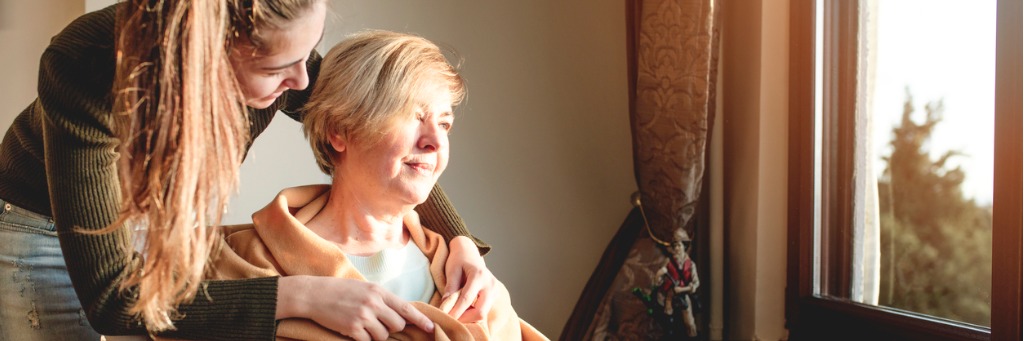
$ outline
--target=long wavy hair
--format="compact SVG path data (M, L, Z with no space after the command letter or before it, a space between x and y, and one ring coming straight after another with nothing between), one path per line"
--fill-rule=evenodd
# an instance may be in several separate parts
M172 320L177 319L176 306L193 300L203 278L209 258L219 234L216 228L238 184L239 169L250 138L247 108L229 59L232 49L242 45L253 47L245 50L257 53L265 43L262 33L283 27L322 0L218 0L196 1L159 0L129 0L119 9L116 39L116 69L113 106L118 136L122 141L118 168L121 185L121 211L118 219L103 232L127 227L136 230L136 243L142 243L141 257L128 253L130 268L120 287L135 298L128 311L139 317L151 332L174 329Z

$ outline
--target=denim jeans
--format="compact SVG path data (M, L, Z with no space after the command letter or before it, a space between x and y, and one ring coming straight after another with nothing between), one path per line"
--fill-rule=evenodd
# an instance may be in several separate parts
M0 340L99 340L100 336L91 328L71 283L53 223L49 217L20 208L0 199L0 269Z

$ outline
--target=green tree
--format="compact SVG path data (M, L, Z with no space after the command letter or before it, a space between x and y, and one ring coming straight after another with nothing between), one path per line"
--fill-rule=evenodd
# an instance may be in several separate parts
M965 198L961 185L964 180L964 172L958 167L948 167L947 162L964 154L949 150L933 161L929 154L929 144L933 130L941 121L944 108L941 100L926 104L924 122L919 124L913 120L913 97L908 90L900 125L893 129L892 154L884 158L886 167L878 183L879 193L881 240L881 292L879 304L985 326L990 325L991 277L991 206L981 207L973 199Z

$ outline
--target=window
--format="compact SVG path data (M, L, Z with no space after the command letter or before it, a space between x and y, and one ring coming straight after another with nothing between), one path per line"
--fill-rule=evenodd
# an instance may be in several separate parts
M791 7L790 235L787 320L794 339L1020 339L1021 265L1021 13L1019 1L997 0L916 1L912 0L792 0Z

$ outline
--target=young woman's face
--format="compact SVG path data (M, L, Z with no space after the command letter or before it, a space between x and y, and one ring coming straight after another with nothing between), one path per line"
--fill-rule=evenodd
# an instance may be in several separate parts
M291 89L300 90L306 88L309 84L306 62L310 54L323 36L326 11L326 4L319 2L304 14L294 20L286 27L264 33L266 41L261 50L254 54L251 46L245 45L235 48L231 55L231 63L245 99L245 104L250 107L260 109L269 107L284 91Z
M414 114L396 119L381 140L372 146L361 145L358 141L350 142L340 151L335 161L335 180L342 179L345 187L355 190L364 198L369 197L400 206L420 204L426 200L430 192L447 165L449 154L448 134L453 122L451 91L439 87L437 91L432 91L424 96Z

